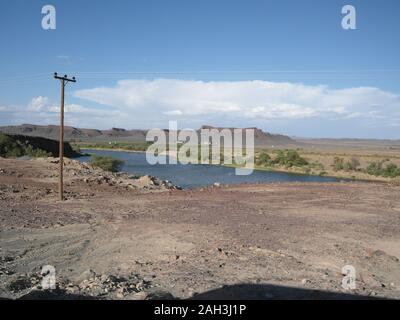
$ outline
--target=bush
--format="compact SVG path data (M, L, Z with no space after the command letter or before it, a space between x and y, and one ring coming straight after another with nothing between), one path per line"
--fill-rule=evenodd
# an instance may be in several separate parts
M382 164L381 162L377 163L378 162L372 162L367 166L366 171L368 174L378 176L382 175L383 171Z
M388 177L393 178L400 176L400 169L396 164L390 163L388 163L384 168L382 162L376 163L378 162L371 162L366 169L366 172L371 175L378 176Z
M24 143L12 136L10 136L0 133L0 156L8 158L13 158L20 157L26 155L32 157L47 157L52 155L51 153L36 147L36 148L26 142Z
M268 166L272 165L272 160L270 156L266 153L261 153L258 158L256 162L257 165L262 166Z
M335 171L342 171L340 170L349 171L357 171L360 165L358 158L354 157L351 158L350 161L345 162L343 158L336 157L334 158L333 169Z
M399 176L400 176L400 168L396 167L398 166L392 163L389 163L385 168L383 172L383 176L385 177L389 177L393 178Z
M8 136L4 134L0 133L0 156L8 158L19 157L23 155L24 155L24 150L15 140Z
M350 161L348 161L345 163L343 164L342 162L342 170L349 171L357 171L358 166L359 168L360 163L358 159L353 157Z
M360 164L360 162L355 158L351 158L351 160L346 162L343 166L343 170L348 171L357 171L357 169Z
M25 148L25 152L24 153L29 156L32 157L38 158L39 157L47 157L51 156L51 153L50 153L38 148L34 149L33 147L29 145L29 146Z
M343 158L335 157L334 160L333 167L334 171L339 171L344 169L344 160Z
M273 161L274 164L282 165L288 167L294 167L292 166L301 167L309 164L308 163L308 162L298 154L298 152L294 150L287 150L285 151L279 151L277 156L276 157Z
M360 165L360 162L358 158L354 157L352 157L349 163L349 168L350 166L351 170L357 170Z
M105 156L93 155L90 164L94 167L100 168L106 171L116 172L121 170L122 167L124 163L124 161L117 159L114 158L110 156Z
M325 169L324 165L321 163L317 161L315 162L313 162L309 164L310 168L321 171L324 171Z
M79 145L75 144L71 144L71 146L72 150L76 152L77 153L81 154L81 149Z

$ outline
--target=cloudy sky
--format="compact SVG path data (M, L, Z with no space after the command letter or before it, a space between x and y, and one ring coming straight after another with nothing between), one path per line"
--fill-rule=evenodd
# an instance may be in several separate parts
M168 127L168 120L177 120L180 128L197 128L203 124L243 127L256 126L266 131L304 137L335 137L400 138L400 43L396 41L400 28L400 3L396 1L352 1L357 11L357 30L342 30L341 23L343 1L264 1L210 1L192 2L176 0L167 3L160 1L117 1L108 3L88 1L82 4L70 2L53 1L57 14L57 30L45 30L41 28L41 9L45 2L18 0L0 3L0 33L4 45L0 53L0 125L28 123L43 124L57 124L59 107L59 83L52 78L53 71L77 77L78 83L66 86L66 123L78 127L107 129L112 127L137 128Z

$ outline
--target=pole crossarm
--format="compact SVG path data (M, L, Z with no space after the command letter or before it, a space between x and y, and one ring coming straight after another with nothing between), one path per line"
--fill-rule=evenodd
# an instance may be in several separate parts
M57 79L62 80L68 82L76 82L76 81L75 77L70 78L69 79L67 75L62 76L58 76L58 74L56 73L54 73L54 78Z

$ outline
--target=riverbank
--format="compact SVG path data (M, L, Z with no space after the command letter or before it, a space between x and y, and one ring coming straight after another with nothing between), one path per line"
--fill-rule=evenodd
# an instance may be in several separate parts
M254 169L256 171L279 172L284 173L288 173L301 175L308 176L316 176L332 178L338 179L342 179L346 181L371 182L388 183L400 185L400 179L398 179L379 177L361 173L355 175L353 174L343 174L335 172L321 174L316 172L317 173L306 173L300 168L293 168L278 167L280 168L272 167L265 167L255 166ZM232 165L225 165L223 166L234 168L240 168L240 166Z
M86 180L69 162L65 167L66 201L59 203L57 192L58 175L56 159L49 161L42 159L26 160L0 159L0 298L24 298L101 299L151 299L159 297L226 299L233 298L256 299L315 299L400 298L400 254L399 250L400 187L384 184L348 182L344 183L280 183L237 185L184 190L129 188L120 185L118 176L114 185ZM58 290L51 293L40 288L41 268L45 264L55 266ZM342 266L352 264L357 270L356 290L346 292L342 287ZM92 178L104 175L100 170Z
M81 149L87 150L91 150L106 151L113 151L122 152L139 153L146 153L146 151L133 150L129 150L120 148L96 148L92 147L92 148L85 147Z

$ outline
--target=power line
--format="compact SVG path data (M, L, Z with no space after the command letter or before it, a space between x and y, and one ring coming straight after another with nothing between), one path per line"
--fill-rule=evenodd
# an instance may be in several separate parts
M345 69L341 70L334 69L310 70L188 70L166 71L75 71L73 74L85 76L92 75L90 76L113 75L155 75L196 74L319 74L323 73L332 74L354 74L377 73L393 73L400 72L400 69L392 68L394 69L367 69L349 70ZM47 73L38 73L40 74L23 75L0 78L0 81L13 81L43 78L41 79L47 79Z
M0 81L16 81L32 79L44 79L44 78L48 79L48 74L42 73L44 74L21 75L19 76L14 76L10 77L0 78Z

